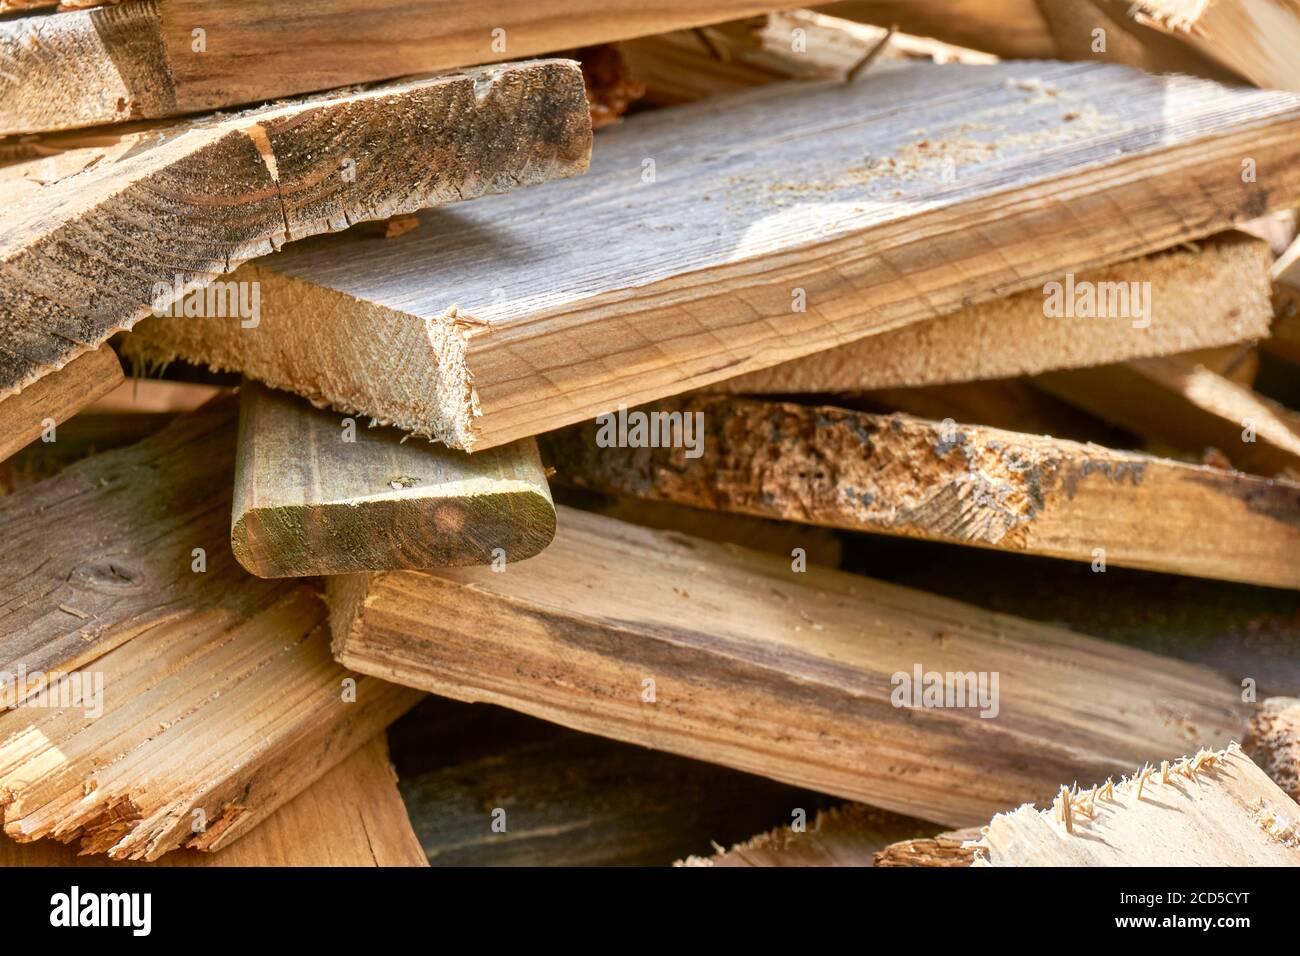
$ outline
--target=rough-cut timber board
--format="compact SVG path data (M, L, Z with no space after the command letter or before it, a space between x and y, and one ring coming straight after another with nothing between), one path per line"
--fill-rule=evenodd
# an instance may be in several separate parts
M79 133L56 137L49 148L70 147L46 157L0 168L0 355L0 396L20 389L155 310L167 310L177 293L202 288L246 259L270 252L292 239L581 172L590 150L590 120L579 67L570 61L542 61L471 70L463 74L410 80L366 90L345 91L233 115L209 117L174 126L96 138L90 145Z
M153 858L183 843L216 850L245 832L401 713L416 698L404 689L351 675L330 661L319 596L298 582L262 582L239 569L229 551L230 471L234 449L235 403L228 398L204 407L135 446L89 459L40 484L0 500L8 583L0 597L0 706L20 705L0 715L0 781L6 832L20 839L80 837L85 849L122 858ZM31 698L32 692L59 693L59 676L76 672L103 680L102 716L86 719L84 707L50 708ZM344 702L341 684L350 675L357 681L354 703ZM194 808L207 814L204 833L190 833ZM194 550L202 548L207 565L199 569Z
M143 322L134 351L159 358L180 356L232 369L351 413L361 412L460 447L492 447L611 409L718 381L1027 288L1069 270L1093 268L1207 235L1300 197L1300 97L1088 64L1004 63L987 66L915 64L853 84L787 84L636 116L606 134L587 178L422 215L423 228L386 243L343 237L306 243L243 270L238 277L263 283L263 318L254 331L222 319ZM1243 184L1241 161L1247 154L1269 173Z
M765 832L710 857L691 856L676 865L730 867L807 867L812 866L873 867L875 854L893 843L935 834L937 827L859 804L844 804L822 812L798 829L788 826Z
M1115 365L1046 373L1033 379L1037 386L1103 419L1157 443L1199 457L1207 448L1214 447L1238 468L1261 475L1300 478L1300 414L1289 409L1201 365L1179 356L1162 356Z
M1300 866L1300 807L1234 744L1223 751L1199 751L1194 757L1160 761L1111 786L1072 792L1063 786L1052 806L1040 811L1029 805L993 817L976 852L975 866Z
M216 854L183 849L160 858L155 865L188 867L271 866L308 867L316 866L355 867L398 866L422 867L428 864L407 816L388 757L388 747L382 734L372 739L283 806L247 836ZM27 866L105 866L103 857L79 855L75 846L46 841L22 844L0 837L0 867ZM117 865L148 865L123 862Z
M1246 727L1235 685L1203 669L841 572L812 567L796 574L790 560L561 508L557 539L542 555L498 573L479 568L332 577L328 590L335 654L347 667L458 699L501 704L572 728L686 755L944 824L971 825L1020 800L1051 795L1058 779L1093 778L1168 750L1226 741ZM893 707L893 675L912 674L917 666L936 673L997 672L1000 707L996 717L979 717L976 710Z
M1272 256L1267 243L1239 234L1228 234L1203 244L1199 250L1178 248L1075 277L1076 283L1150 283L1148 327L1134 327L1134 317L1058 317L1045 314L1046 294L1039 288L976 305L926 323L920 323L719 383L711 388L732 393L783 394L847 391L926 385L1016 376L1064 368L1074 368L1215 347L1267 336L1272 315L1269 275Z
M599 429L591 422L542 438L544 460L558 469L556 479L600 491L630 494L762 516L1094 562L1101 548L1108 564L1300 589L1300 485L1079 443L976 426L790 404L702 395L648 406L644 411L704 416L703 455L689 460L681 448L598 447Z
M824 796L718 766L569 730L501 708L429 697L389 729L399 787L431 866L663 866L692 853L707 853L713 841L731 843L802 811L808 819L831 801Z
M54 373L45 377L23 392L0 401L0 462L42 435L50 421L57 425L117 387L123 380L122 369L113 350L105 347L83 354ZM52 437L58 442L57 426Z
M554 537L556 515L534 439L471 455L416 439L404 443L402 433L352 421L348 428L337 414L316 408L295 396L246 381L241 391L241 410L230 543L237 559L249 571L262 577L306 576L401 568L420 568L523 560L541 551Z
M295 0L264 0L253 6L221 0L146 0L109 8L0 22L0 133L32 132L205 111L371 81L537 55L756 14L768 6L760 0L663 0L648 4L639 0L529 0L317 0L306 7Z
M1246 738L1243 742L1243 750L1293 799L1300 801L1300 698L1270 698L1263 701L1257 713L1252 717Z

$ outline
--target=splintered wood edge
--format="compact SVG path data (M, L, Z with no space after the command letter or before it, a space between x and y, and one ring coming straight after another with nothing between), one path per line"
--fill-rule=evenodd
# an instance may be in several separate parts
M1251 719L1242 748L1293 800L1300 802L1300 698L1269 698L1262 703L1258 711Z

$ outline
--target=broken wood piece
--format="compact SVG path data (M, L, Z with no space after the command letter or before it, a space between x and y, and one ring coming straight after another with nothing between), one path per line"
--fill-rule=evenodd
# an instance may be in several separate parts
M895 843L877 852L872 863L877 867L969 867L973 861L975 850L969 844L981 836L978 828L968 828L963 830L943 832L931 837L922 837Z
M1102 269L1054 279L1047 286L984 302L936 319L876 335L783 364L716 383L710 389L729 393L774 394L845 392L996 379L1060 369L1084 367L1221 346L1267 336L1272 314L1269 273L1272 256L1266 242L1237 233L1226 233L1191 248L1179 247Z
M1203 750L1175 761L1161 761L1159 771L1148 764L1120 782L1107 781L1084 790L1063 788L1052 807L1040 811L1030 804L993 817L976 849L975 866L1300 866L1300 807L1234 744L1221 751Z
M123 380L123 371L112 348L104 347L83 354L21 393L0 400L0 462L44 435L50 443L58 441L57 426L74 414L117 387Z
M213 851L238 838L398 716L419 697L406 690L352 674L330 661L320 596L298 582L265 582L239 569L227 546L236 403L225 398L184 417L135 446L93 457L36 486L0 499L0 522L14 567L5 577L0 627L0 706L13 708L0 715L0 789L6 833L19 840L79 838L83 850L122 859L153 859L182 845ZM45 558L31 568L32 553Z
M0 21L0 136L202 112L390 78L470 67L507 58L525 59L559 51L762 13L766 5L756 0L675 0L648 5L630 0L535 1L524 7L510 0L450 4L442 0L317 0L307 9L292 0L262 0L255 11L220 0L137 0L119 6Z
M1300 698L1267 698L1260 704L1259 711L1252 717L1242 748L1280 788L1295 800L1300 801Z
M678 862L679 866L740 867L871 867L878 852L897 842L934 833L937 827L860 804L844 804L819 812L812 821L802 821L797 828L792 824L763 833L709 857L694 856Z
M1246 726L1237 686L1207 670L833 570L677 534L653 531L561 507L556 541L541 555L497 573L482 567L330 577L327 590L335 654L346 667L460 700L500 704L568 727L700 759L940 823L970 826L1016 800L1049 796L1060 779L1097 777L1173 748L1222 744ZM944 701L954 707L920 706L923 684Z
M985 66L913 64L876 76L871 84L789 84L642 114L606 131L588 177L421 215L425 227L394 242L325 237L248 266L236 277L262 286L262 319L256 330L220 317L143 322L125 346L131 354L162 361L180 357L245 374L350 414L364 414L463 449L488 448L666 394L678 393L1043 283L1074 268L1092 268L1212 233L1300 196L1300 97L1174 77L1152 78L1122 67L1025 62ZM1272 172L1266 186L1241 181L1240 158L1244 150ZM1130 211L1122 229L1116 228L1115 207ZM374 365L375 350L398 358Z
M1268 477L1300 478L1300 414L1182 356L1162 356L1102 367L1045 373L1034 378L1035 385L1103 419L1157 443L1199 458L1208 447L1218 450L1237 468Z
M543 459L558 470L554 480L598 491L636 495L719 510L1062 558L1279 587L1299 588L1300 485L1063 440L962 424L698 394L667 401L541 437Z
M0 397L20 390L148 314L175 314L188 324L197 315L230 316L244 332L256 327L264 298L257 284L218 280L244 260L276 250L285 242L424 207L468 199L583 171L590 148L590 123L579 68L566 60L484 67L449 76L413 79L369 89L349 90L236 114L202 118L175 126L89 137L76 133L50 139L52 155L0 168L0 199L8 213L0 221L0 256L7 278L0 290Z
M400 568L421 568L524 560L542 550L554 536L556 513L533 438L472 455L415 439L406 442L396 430L375 428L312 406L301 398L247 381L241 387L239 436L230 544L241 565L261 577L308 576Z
M382 733L369 741L270 816L248 835L215 854L183 849L162 856L154 865L187 867L274 866L303 867L332 866L336 867L423 866L428 865L408 818L389 761L387 744ZM78 855L77 847L45 840L25 845L0 836L0 867L35 866L105 866L104 857ZM117 865L133 865L125 860Z

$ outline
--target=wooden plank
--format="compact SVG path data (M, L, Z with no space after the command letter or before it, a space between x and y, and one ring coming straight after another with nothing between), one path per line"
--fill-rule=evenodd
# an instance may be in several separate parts
M762 13L768 5L758 0L662 0L652 5L624 0L566 2L537 0L524 6L509 0L318 0L305 9L291 0L264 0L253 8L223 0L138 0L120 6L0 21L0 134L35 132L208 111L355 84L516 59Z
M287 866L291 867L338 866L361 867L392 866L420 867L428 865L408 818L389 761L387 744L382 734L372 739L271 815L261 826L220 852L207 853L186 849L167 854L151 865L190 867ZM46 841L22 844L0 837L0 867L33 866L106 866L103 857L79 855L75 846ZM150 865L122 861L111 866Z
M565 729L507 710L429 697L390 729L393 753L401 777L400 788L431 866L666 866L685 854L707 853L712 841L732 842L800 812L810 819L830 800L824 796L729 769Z
M1148 764L1121 782L1081 791L1062 787L1052 807L1040 811L1029 805L993 817L977 850L976 866L1300 866L1300 808L1234 744L1222 751L1202 751L1190 758L1160 761L1154 768Z
M49 144L51 156L0 168L0 197L5 209L0 254L6 280L0 288L0 397L19 390L146 315L171 309L183 294L207 287L207 294L190 300L205 315L237 315L242 326L255 326L262 298L258 286L210 285L246 259L272 251L291 240L427 206L471 198L584 170L590 147L590 121L579 68L570 61L536 61L349 91L166 127L92 138L72 134Z
M1300 547L1300 485L1057 439L968 425L806 406L701 395L652 405L641 411L695 416L698 454L684 447L626 447L616 415L604 426L590 423L542 438L543 458L557 468L557 479L588 488L789 520L1093 562L1101 555L1110 564L1279 587L1300 588L1300 570L1293 559Z
M143 322L130 351L160 360L181 357L229 368L348 413L363 413L462 448L488 448L627 405L698 387L1043 283L1065 271L1099 266L1213 233L1300 194L1300 98L1187 79L1146 77L1124 68L1086 64L1004 63L988 66L915 64L854 84L776 86L637 116L606 132L588 177L422 216L423 227L397 240L369 243L350 236L319 240L246 268L238 277L263 284L262 322L253 330L219 318ZM1242 182L1240 160L1244 149L1271 172L1266 185ZM376 365L370 357L385 350L406 360Z
M811 821L801 823L798 829L791 825L765 832L709 857L693 856L681 861L676 865L719 867L871 867L877 853L904 839L918 839L934 833L937 827L859 804L845 804L821 812Z
M496 703L576 729L689 756L948 825L972 825L1001 807L1053 792L1057 779L1092 778L1175 747L1227 741L1245 727L1237 687L1209 671L837 571L811 567L800 573L790 559L624 524L602 517L560 508L559 532L548 551L501 574L479 568L332 577L327 591L336 656L348 667L461 700ZM911 708L890 702L917 668L939 674L1000 675L996 717L988 708Z
M54 441L58 440L57 426L119 385L123 380L122 369L113 350L105 347L84 353L20 394L0 400L0 462L6 459L45 433ZM55 430L49 431L50 424L55 424Z
M1098 416L1149 440L1199 458L1209 448L1218 451L1235 467L1265 476L1300 478L1300 413L1291 410L1199 364L1179 356L1163 356L1109 366L1047 373L1034 378L1035 385Z
M525 560L543 550L554 536L556 515L534 439L472 455L419 441L403 442L404 435L391 429L374 429L312 406L295 396L246 381L241 390L241 410L230 545L243 568L261 577L286 577Z
M1267 335L1272 313L1268 272L1273 259L1267 243L1239 234L1224 234L1194 248L1180 247L1070 278L1071 289L1115 289L1103 283L1121 283L1123 291L1138 290L1144 314L1084 315L1072 307L1066 315L1049 314L1047 289L1036 289L978 304L925 323L919 323L715 384L714 391L757 394L785 394L869 390L1002 378L1067 368L1076 368L1227 345ZM1065 289L1065 278L1054 279Z
M220 386L197 383L133 377L99 398L89 406L88 411L103 415L130 413L137 414L171 414L193 411L212 399L230 391Z
M1246 737L1243 741L1243 751L1286 793L1293 799L1300 801L1300 698L1268 698L1261 704L1257 713L1252 717Z
M881 26L895 25L905 33L936 38L957 45L986 51L1007 59L1050 59L1058 56L1055 39L1035 0L848 0L818 7L823 13Z
M84 850L127 859L152 859L181 845L217 850L246 832L413 704L418 694L351 674L330 661L323 606L314 590L298 582L266 583L239 570L227 546L236 405L228 399L204 407L135 446L88 459L35 487L0 499L0 522L8 542L0 646L0 705L13 708L0 715L0 793L4 793L5 833L21 840L79 837ZM95 691L89 706L54 707L87 681ZM344 692L347 679L357 681L352 703ZM196 819L207 820L201 833L190 829Z

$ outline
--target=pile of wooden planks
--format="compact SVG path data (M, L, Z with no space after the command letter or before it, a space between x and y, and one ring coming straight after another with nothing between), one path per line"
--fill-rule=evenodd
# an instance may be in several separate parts
M65 6L18 0L0 8L0 802L6 866L93 860L174 865L522 865L879 866L1299 864L1300 668L1300 316L1300 78L1294 63L1300 8L1291 0L1240 3L852 2L801 10L758 2L509 2L140 0Z

